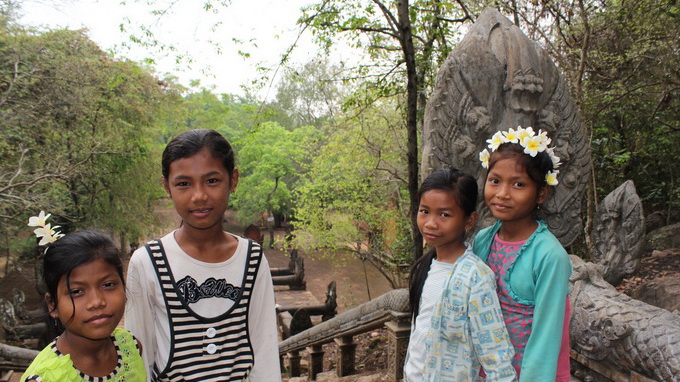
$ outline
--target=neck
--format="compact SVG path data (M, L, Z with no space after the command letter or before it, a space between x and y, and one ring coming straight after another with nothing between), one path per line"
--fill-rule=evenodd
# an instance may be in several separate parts
M462 256L466 249L466 245L462 242L458 242L445 246L441 246L436 248L436 259L439 261L453 264L456 260Z
M224 261L232 256L238 244L238 240L234 237L226 232L222 231L221 227L200 230L190 227L185 224L176 231L174 235L175 239L181 248L190 256L200 261L216 263Z
M535 231L539 227L537 222L533 217L519 221L503 222L498 232L500 239L510 242L515 242L527 240Z
M111 362L117 360L115 348L110 337L95 340L75 335L67 330L58 337L56 344L59 351L63 354L70 354L75 367L79 370L89 375L97 376L99 374L93 365L102 366L105 370ZM107 375L111 370L105 372L101 375Z

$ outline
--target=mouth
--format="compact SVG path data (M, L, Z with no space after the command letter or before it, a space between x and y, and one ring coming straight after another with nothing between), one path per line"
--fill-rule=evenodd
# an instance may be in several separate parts
M510 206L502 204L492 204L493 207L498 210L505 210L510 209Z
M112 317L112 315L99 315L90 318L84 322L91 324L99 325L109 322Z
M195 216L201 217L206 215L210 213L213 210L210 208L203 208L199 209L195 209L189 210L190 213Z
M422 233L423 237L427 240L433 240L437 238L438 236L434 234L430 233Z

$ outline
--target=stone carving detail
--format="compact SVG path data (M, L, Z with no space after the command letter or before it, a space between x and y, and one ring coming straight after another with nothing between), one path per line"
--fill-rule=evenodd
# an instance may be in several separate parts
M589 149L577 108L568 91L567 84L545 51L529 39L505 17L495 10L486 8L466 36L446 60L438 72L435 87L426 107L424 121L422 173L425 178L432 170L444 167L455 167L477 178L481 188L485 173L478 159L478 153L487 146L486 140L496 131L522 126L547 131L556 148L556 154L562 159L563 165L560 169L559 184L543 209L546 220L551 230L565 246L571 244L581 232L581 200L590 169ZM489 223L490 214L481 201L478 210L483 221L479 226Z
M644 218L641 201L637 194L633 182L628 180L607 196L598 207L594 222L592 235L594 246L592 254L592 261L603 266L604 279L613 285L618 285L625 276L633 274L638 268L644 248L645 237Z
M572 254L573 272L571 278L571 289L572 314L570 325L572 349L591 359L598 360L614 370L633 371L658 381L680 381L680 315L640 302L620 293L610 284L603 279L601 266L585 262Z

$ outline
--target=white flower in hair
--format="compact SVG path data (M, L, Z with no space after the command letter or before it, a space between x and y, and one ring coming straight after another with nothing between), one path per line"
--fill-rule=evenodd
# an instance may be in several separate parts
M555 147L547 147L552 143L552 139L548 137L548 132L540 130L536 134L532 127L523 128L519 125L515 131L511 128L506 131L501 132L499 131L494 134L491 139L487 140L489 150L485 149L478 155L484 169L488 169L491 154L503 143L509 143L518 144L522 147L525 154L535 157L541 152L546 152L552 162L553 171L549 171L545 177L547 184L553 186L558 184L557 176L559 172L557 169L560 165L560 158L554 154Z
M540 136L527 136L522 140L521 144L524 148L524 153L528 154L534 158L540 151L546 150L542 143Z
M490 154L488 150L486 149L483 150L483 151L479 153L479 157L481 162L482 162L482 167L486 169L488 169Z
M503 132L504 138L504 142L514 143L518 143L519 141L519 133L522 128L518 126L518 130L516 131L511 128L506 132Z
M523 142L526 137L533 137L535 134L532 127L523 128L519 127L518 126L517 134L518 136L518 140L520 144Z
M546 147L553 141L547 136L547 132L545 132L541 130L539 130L538 136L540 137L541 141L541 143L544 148L542 151L548 148Z
M50 244L54 242L65 235L60 232L54 231L61 226L57 226L51 227L51 224L45 222L52 214L45 214L43 210L37 217L35 216L29 218L28 226L35 226L40 227L34 230L35 236L41 239L39 243L40 246Z
M52 215L50 214L45 214L45 212L44 211L40 211L39 215L37 217L35 216L29 218L28 226L43 227L45 226L46 222L46 220Z
M503 143L504 143L503 139L504 139L502 132L498 131L493 135L491 139L489 139L486 141L489 145L487 146L493 151L494 151Z
M557 169L561 165L560 161L560 157L556 156L554 152L555 150L555 148L553 147L549 147L545 149L549 155L553 165L553 169Z

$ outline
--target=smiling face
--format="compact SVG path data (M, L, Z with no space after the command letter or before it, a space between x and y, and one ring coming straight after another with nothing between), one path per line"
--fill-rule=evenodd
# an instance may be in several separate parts
M521 231L529 229L532 233L535 226L534 214L537 206L546 200L548 193L547 187L539 187L535 181L530 178L525 169L512 158L498 160L489 171L484 188L484 198L487 206L495 218L500 220L504 223L512 223L514 229Z
M465 251L464 239L466 231L474 227L476 213L466 216L464 211L460 206L451 190L432 189L422 194L417 217L417 225L427 244L435 248L438 261L453 262Z
M62 276L57 286L56 306L48 296L48 303L52 317L61 321L65 328L64 336L71 338L80 338L94 341L108 339L111 334L123 317L125 304L125 290L124 285L116 268L102 259L97 259L73 269L67 282L66 275Z
M170 164L168 177L164 181L165 188L172 200L177 211L184 223L182 229L206 230L211 229L222 231L222 223L223 215L227 208L230 194L235 189L238 179L238 170L234 169L230 175L222 161L212 156L207 148L192 156L176 160Z

